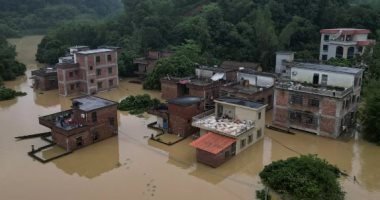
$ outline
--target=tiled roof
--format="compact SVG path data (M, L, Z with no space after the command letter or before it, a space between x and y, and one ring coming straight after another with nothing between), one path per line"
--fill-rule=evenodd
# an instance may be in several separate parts
M198 139L192 142L190 145L198 149L200 149L208 152L213 154L217 154L226 149L230 146L236 141L235 139L209 132Z

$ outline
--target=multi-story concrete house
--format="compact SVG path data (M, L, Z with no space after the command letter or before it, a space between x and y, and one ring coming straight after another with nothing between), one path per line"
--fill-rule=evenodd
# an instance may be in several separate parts
M360 96L363 72L363 69L316 64L289 62L288 59L284 76L276 83L274 95L273 124L287 129L291 128L298 129L329 137L336 138L343 133L350 132L356 123L356 113Z
M118 134L117 107L117 102L112 101L93 96L86 96L72 99L72 109L52 114L53 115L44 116L39 118L39 123L51 129L53 142L67 151L71 151L94 143L116 135Z
M320 31L321 35L320 50L320 55L319 59L324 61L333 58L344 58L349 59L354 58L355 55L359 54L361 55L368 46L375 43L375 41L368 39L368 35L370 31L366 29L342 28L337 28L335 29L323 29Z
M200 129L199 138L191 143L192 146L196 148L196 155L199 162L215 167L219 166L232 157L238 154L261 139L263 139L265 126L265 111L266 105L245 100L230 98L220 98L215 100L216 108L214 109L193 117L192 125Z
M58 83L59 95L68 96L76 94L94 94L100 91L108 90L118 86L119 82L118 78L117 49L97 49L89 50L82 46L78 49L70 48L71 56L60 58L60 62L56 65L58 77ZM82 50L83 47L87 50Z

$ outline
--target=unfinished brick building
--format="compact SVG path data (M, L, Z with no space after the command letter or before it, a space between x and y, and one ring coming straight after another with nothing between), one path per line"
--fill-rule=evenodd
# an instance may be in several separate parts
M31 73L33 81L33 87L34 89L38 89L44 91L56 89L58 88L58 83L57 72L57 68L56 70L55 66L47 66L49 67L44 67L37 70L32 71Z
M336 138L345 133L350 134L355 127L356 123L356 114L360 97L363 69L304 63L293 63L288 67L289 71L285 77L277 82L275 89L273 119L273 123L287 129L291 128L298 129L314 133L318 135Z
M57 69L59 94L64 96L68 96L76 94L88 94L86 95L94 94L100 91L104 91L118 86L119 82L118 77L117 50L116 48L109 49L104 49L82 50L82 48L75 49L74 47L69 49L73 56L70 56L61 58L60 62L56 65Z
M112 101L93 96L86 96L72 99L72 109L52 114L53 115L44 116L39 118L39 123L51 129L53 141L59 146L63 148L67 151L72 151L79 148L90 145L96 142L109 138L118 134L117 107L117 103Z
M235 81L221 85L220 90L220 97L230 97L248 100L257 102L268 105L267 109L272 109L273 105L273 101L274 85L276 78L273 74L266 73L249 70L241 70L237 72L237 81Z
M191 96L187 96L185 97L181 97L169 100L166 106L162 106L154 110L149 111L149 113L157 116L157 120L156 127L166 130L169 133L177 135L181 137L186 137L192 135L200 130L191 125L192 121L192 117L196 116L204 111L204 106L202 98Z
M172 53L171 52L163 51L148 51L145 57L138 58L133 61L134 63L138 65L138 70L134 72L136 73L134 74L141 76L139 77L144 77L148 74L152 72L154 68L156 63L159 59L168 57L172 55Z

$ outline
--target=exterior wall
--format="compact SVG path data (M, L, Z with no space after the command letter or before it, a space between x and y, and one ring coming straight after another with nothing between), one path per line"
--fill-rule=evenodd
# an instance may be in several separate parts
M305 69L294 67L291 70L291 80L303 83L305 82L309 83L313 83L313 78L314 74L319 74L319 84L323 83L322 82L322 75L324 74L328 75L327 85L330 86L334 86L348 88L353 87L354 85L355 76L350 74L340 73L329 72L312 70L313 69Z
M34 84L34 88L37 89L39 89L43 91L51 90L56 89L58 88L58 84L57 75L52 75L48 76L35 76Z
M268 105L267 109L272 109L273 107L273 101L274 89L273 87L269 88L263 89L264 90L253 94L249 94L241 92L240 92L232 87L226 86L222 86L220 89L221 96L222 94L226 94L231 97L242 99L259 102Z
M214 73L213 71L204 69L196 68L195 71L197 78L203 79L206 78L210 78L212 77Z
M182 137L186 137L195 133L199 131L199 129L194 127L191 125L192 121L192 117L193 117L203 112L203 106L202 104L198 104L186 106L182 106L173 104L169 104L168 108L169 116L169 132L173 134L179 135Z
M206 99L207 100L211 100L215 99L219 97L219 92L220 84L218 83L212 83L212 84L205 86L201 86L189 84L187 86L189 89L189 94L190 96L194 96Z
M231 158L231 156L227 157L226 156L226 152L231 152L231 147L230 147L217 154L216 155L200 149L196 149L196 153L197 161L204 164L208 165L215 168L221 165Z
M175 81L165 80L161 80L161 97L166 100L174 99L175 98L179 97L178 92L178 85Z
M353 128L355 125L355 115L358 105L357 98L358 96L351 94L342 99L322 96L303 93L277 89L275 91L275 102L273 116L273 124L286 128L294 128L299 129L319 135L329 137L336 138L346 131ZM295 122L290 120L291 112L301 113L302 116L306 115L313 118L313 122L310 124L303 122ZM290 103L292 95L302 96L302 104ZM310 99L318 100L319 106L309 104ZM346 130L342 130L344 125L348 129ZM350 102L347 107L347 102ZM303 116L302 120L304 120Z
M53 140L57 145L62 147L69 151L75 150L89 145L108 138L117 135L118 130L117 109L117 105L96 110L86 114L86 126L74 129L70 131L65 131L61 129L54 127L52 129L52 134ZM90 117L92 112L97 112L97 122L92 122ZM76 141L78 137L82 137L83 142L83 146L77 146ZM109 118L114 118L114 126L111 126L109 122ZM96 132L98 137L98 140L93 140L93 137Z
M285 60L289 62L290 62L294 60L294 53L292 52L277 52L276 55L276 61L275 72L278 74L280 74L287 70L285 65L283 65L283 61Z

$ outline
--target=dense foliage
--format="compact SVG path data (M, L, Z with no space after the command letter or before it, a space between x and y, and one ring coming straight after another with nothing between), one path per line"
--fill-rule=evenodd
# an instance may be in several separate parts
M259 175L264 184L268 186L286 199L304 199L323 200L327 199L332 200L340 200L344 199L344 194L337 179L340 177L341 173L338 168L313 155L307 155L309 156L292 157L285 160L276 161L269 165L265 166L264 170Z
M124 63L130 68L120 70L125 76L132 67L131 62L135 56L141 56L149 49L157 50L166 49L170 46L177 46L188 40L193 40L201 47L201 53L221 60L225 59L247 61L261 62L265 71L273 71L275 51L286 50L297 51L297 58L317 58L320 38L319 30L323 28L344 27L369 28L376 37L376 30L379 29L380 11L377 7L359 4L353 4L348 0L313 0L309 1L299 0L284 1L280 0L154 0L123 0L125 11L124 15L98 23L67 24L47 35L40 45L38 60L45 63L52 62L62 55L64 47L75 44L88 44L93 47L105 44L123 47L124 51L120 57L122 59L120 63ZM87 30L81 34L82 29Z
M18 92L14 90L8 88L2 87L0 87L0 101L13 99L14 98L18 96L24 96L27 94L23 92Z
M116 13L122 10L122 8L120 0L26 0L0 0L0 35L7 37L16 36L21 32L31 32L40 30L44 30L55 25L59 24L63 21L69 20L88 19L108 15L111 13Z
M380 145L380 89L380 80L372 80L367 86L366 88L363 106L361 110L361 119L363 127L363 133L364 139L377 144Z
M24 64L20 63L15 60L16 54L15 47L10 45L5 39L0 36L0 83L4 80L11 80L15 79L18 75L23 75L26 70L26 68Z
M145 95L129 96L127 97L120 102L118 106L118 109L124 111L129 111L130 114L140 114L146 112L146 111L159 105L160 103L160 101L158 99L154 98L153 99L147 94L143 94Z

